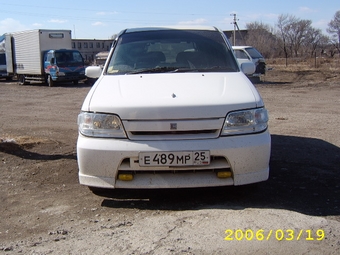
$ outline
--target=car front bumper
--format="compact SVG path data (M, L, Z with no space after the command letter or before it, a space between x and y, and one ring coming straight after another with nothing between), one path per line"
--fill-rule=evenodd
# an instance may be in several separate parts
M271 145L270 133L267 131L258 134L224 137L220 137L216 139L188 140L158 141L133 141L126 139L118 139L96 138L86 137L80 134L78 135L77 150L79 173L79 182L84 185L102 188L128 188L132 189L145 188L171 188L204 187L238 185L248 184L267 180L269 175L269 164ZM211 161L209 166L183 167L141 167L138 163L140 152L161 151L191 151L210 150ZM132 181L122 181L117 178L119 173L132 173L134 177ZM218 178L216 173L219 171L231 171L231 177L227 178Z

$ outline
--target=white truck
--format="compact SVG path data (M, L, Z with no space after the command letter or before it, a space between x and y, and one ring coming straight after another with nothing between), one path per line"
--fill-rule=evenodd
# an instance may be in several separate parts
M81 80L85 79L85 69L83 57L79 51L72 49L71 30L59 30L37 29L5 34L6 48L7 72L17 76L19 84L24 85L32 81L36 81L46 83L50 86L53 86L55 82L64 81L70 81L76 84Z

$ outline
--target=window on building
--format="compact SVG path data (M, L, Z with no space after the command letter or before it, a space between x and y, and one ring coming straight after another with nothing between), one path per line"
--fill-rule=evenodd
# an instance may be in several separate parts
M84 48L88 48L88 43L86 42L84 42Z
M93 48L93 42L90 42L89 44L89 48Z
M81 49L82 47L81 46L81 42L78 42L78 48Z

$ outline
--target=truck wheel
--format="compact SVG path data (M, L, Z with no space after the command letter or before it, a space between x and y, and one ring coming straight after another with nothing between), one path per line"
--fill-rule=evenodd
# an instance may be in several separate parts
M25 75L19 75L18 80L18 84L21 85L25 85L29 84L26 80Z
M47 82L49 87L53 87L54 86L54 82L50 75L49 75L47 79Z

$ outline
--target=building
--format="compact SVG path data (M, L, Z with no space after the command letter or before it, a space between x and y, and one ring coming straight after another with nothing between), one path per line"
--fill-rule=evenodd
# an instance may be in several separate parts
M104 40L98 39L72 39L72 49L75 49L79 51L82 55L84 59L86 64L90 65L92 64L94 60L96 55L100 52L107 51L109 51L112 45L113 41L113 39L108 39Z

